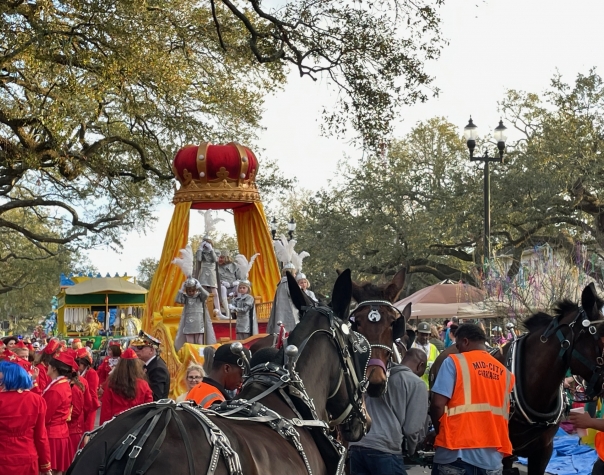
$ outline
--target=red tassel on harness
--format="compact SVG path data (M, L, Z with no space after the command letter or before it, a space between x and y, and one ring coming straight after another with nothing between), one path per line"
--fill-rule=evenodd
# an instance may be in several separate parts
M279 330L276 344L276 348L279 349L283 347L284 341L288 338L289 334L286 330L283 324L281 322Z

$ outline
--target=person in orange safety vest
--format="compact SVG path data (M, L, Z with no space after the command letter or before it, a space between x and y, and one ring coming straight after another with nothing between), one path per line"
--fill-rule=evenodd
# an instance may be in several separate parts
M595 437L594 446L598 455L598 457L592 469L592 475L604 475L604 419L592 418L589 413L585 412L586 413L570 413L569 419L576 429L594 429L598 431Z
M224 344L216 350L212 367L208 376L204 377L202 381L190 390L184 400L194 400L199 406L207 408L214 404L230 399L226 391L230 391L240 388L243 378L243 364L238 356L231 351L230 344ZM249 350L244 347L244 351L249 361L251 357Z
M456 344L459 354L452 354L447 357L440 369L433 387L430 414L436 431L433 474L472 473L476 475L502 471L502 458L512 454L512 448L508 433L509 406L510 394L514 385L514 377L504 366L486 351L486 334L477 324L462 324L456 331Z

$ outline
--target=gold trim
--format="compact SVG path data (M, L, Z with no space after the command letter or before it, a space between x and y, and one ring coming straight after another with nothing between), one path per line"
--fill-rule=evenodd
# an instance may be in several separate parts
M239 172L237 176L238 183L245 181L245 177L247 173L249 166L249 160L245 148L239 144L235 142L231 143L235 146L239 153L240 157L240 168Z
M196 162L199 175L199 182L203 184L207 183L208 179L207 172L207 150L210 143L208 142L203 142L198 146Z

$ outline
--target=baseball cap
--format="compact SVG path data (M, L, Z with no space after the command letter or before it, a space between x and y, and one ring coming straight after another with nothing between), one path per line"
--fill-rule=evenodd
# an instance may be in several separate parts
M417 327L417 332L420 333L429 333L431 332L429 323L425 322L420 322Z
M214 361L217 361L232 365L237 365L240 358L239 356L231 351L231 344L227 343L220 346L216 351L214 357ZM251 358L251 354L249 350L244 346L243 350L249 362Z

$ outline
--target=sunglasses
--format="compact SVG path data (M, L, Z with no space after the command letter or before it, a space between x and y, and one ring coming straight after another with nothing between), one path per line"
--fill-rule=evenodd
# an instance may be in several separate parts
M150 347L147 345L136 345L131 347L133 348L140 351L141 350L147 347Z

